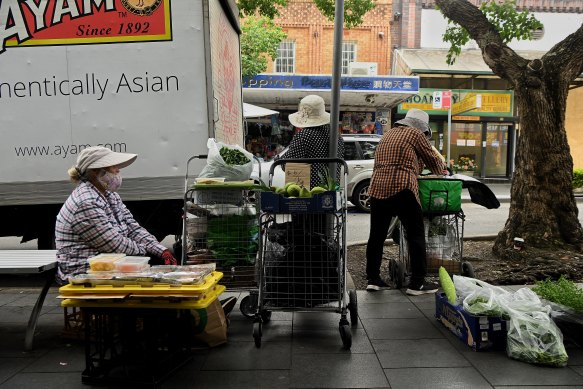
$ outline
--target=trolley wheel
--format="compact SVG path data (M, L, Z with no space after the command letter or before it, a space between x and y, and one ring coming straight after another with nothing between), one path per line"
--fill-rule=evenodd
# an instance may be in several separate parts
M392 258L389 263L389 269L390 277L396 289L400 289L403 287L405 279L405 271L403 263Z
M243 298L240 303L240 310L243 315L248 318L249 318L253 319L257 311L257 296L249 295Z
M339 326L339 330L343 345L344 349L348 350L351 348L352 344L352 334L350 330L350 325L349 327L348 323L344 324L341 323Z
M260 348L261 346L262 328L262 324L260 321L256 321L253 325L253 336L256 348Z
M351 324L353 327L357 325L358 321L358 311L357 296L356 291L352 290L350 290L349 292L348 290L349 301L348 308L350 315L350 320Z
M262 322L263 323L267 323L271 320L272 312L267 310L262 310L260 314Z
M471 278L475 278L475 274L474 269L471 263L464 261L461 265L461 272L462 276L470 277Z

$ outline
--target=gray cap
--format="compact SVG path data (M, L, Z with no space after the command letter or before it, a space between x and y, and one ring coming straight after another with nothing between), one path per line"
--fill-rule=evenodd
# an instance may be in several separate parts
M395 125L401 125L416 128L420 130L424 133L429 137L433 134L429 125L429 115L425 111L415 108L411 108L407 113L404 119L395 122Z

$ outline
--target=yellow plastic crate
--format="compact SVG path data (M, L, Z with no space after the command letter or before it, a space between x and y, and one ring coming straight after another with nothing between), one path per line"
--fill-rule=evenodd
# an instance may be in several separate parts
M110 294L115 295L124 294L157 295L161 296L166 295L174 295L197 296L203 294L207 294L219 281L223 277L223 273L216 271L205 277L204 283L197 285L181 285L159 284L154 284L147 286L127 283L123 285L75 285L69 284L59 288L60 295L73 297L86 294Z
M113 300L84 300L81 295L76 299L74 298L66 299L61 302L61 306L68 308L136 308L143 309L147 308L164 309L202 309L206 308L212 303L225 291L226 287L222 285L218 285L205 294L203 298L199 299L180 299L176 300L170 299L166 299L162 296L155 299L139 299Z

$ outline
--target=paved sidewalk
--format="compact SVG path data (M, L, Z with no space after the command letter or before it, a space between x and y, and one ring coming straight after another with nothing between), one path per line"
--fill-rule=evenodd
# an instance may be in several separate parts
M272 321L263 326L262 348L256 349L252 335L252 321L239 314L238 307L232 312L228 344L212 349L197 352L191 361L162 384L164 388L376 388L410 389L576 387L583 388L583 350L567 342L569 365L564 368L540 367L509 359L504 352L473 352L434 319L435 308L434 295L411 297L398 290L377 292L358 291L359 323L352 329L353 345L350 351L343 350L338 328L340 315L335 313L293 313L273 312ZM56 297L58 293L56 287L51 290L40 317L33 352L23 352L25 326L39 289L35 287L0 287L0 388L50 389L87 388L81 382L81 373L84 367L83 344L60 339L60 333L63 327L63 312Z

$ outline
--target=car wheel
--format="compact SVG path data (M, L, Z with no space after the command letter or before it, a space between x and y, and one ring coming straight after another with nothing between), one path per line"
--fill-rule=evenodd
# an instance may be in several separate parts
M370 181L366 180L367 181L360 182L355 188L353 192L352 199L352 203L356 206L359 211L366 212L370 212L370 198L368 192Z

